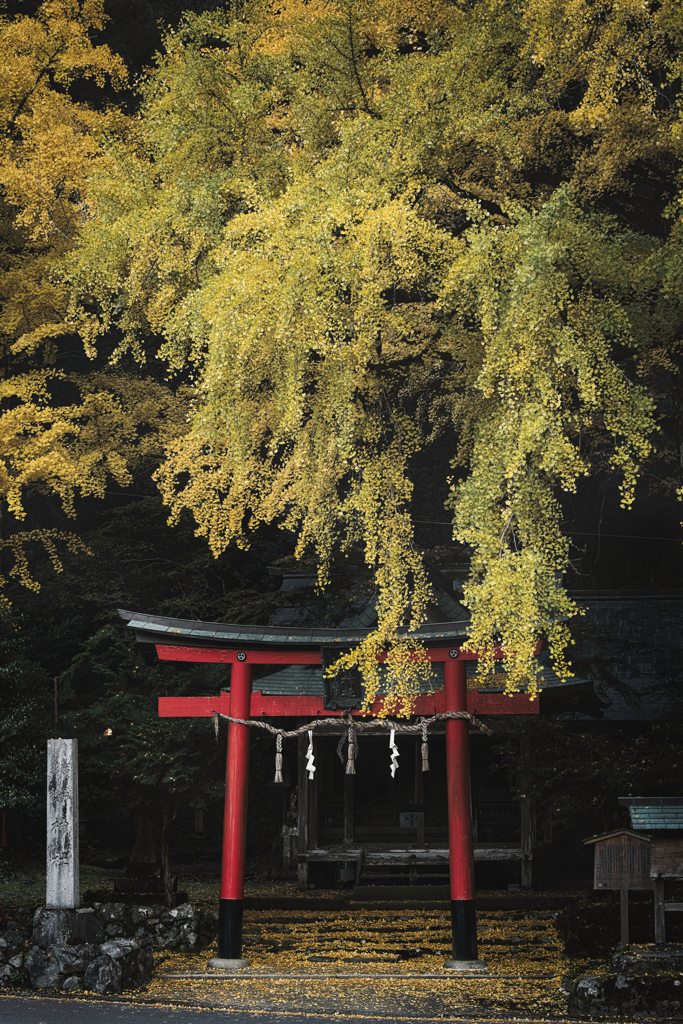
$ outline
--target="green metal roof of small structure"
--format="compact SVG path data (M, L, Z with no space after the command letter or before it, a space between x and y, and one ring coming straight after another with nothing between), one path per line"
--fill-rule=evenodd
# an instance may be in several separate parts
M678 831L683 832L683 797L666 797L658 798L636 797L619 797L619 803L628 808L632 829L642 831Z

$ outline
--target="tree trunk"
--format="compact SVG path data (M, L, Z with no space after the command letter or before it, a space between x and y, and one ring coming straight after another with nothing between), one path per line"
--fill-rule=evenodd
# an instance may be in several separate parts
M161 862L160 849L153 817L148 810L141 810L136 813L137 825L135 842L130 856L127 874L154 875Z

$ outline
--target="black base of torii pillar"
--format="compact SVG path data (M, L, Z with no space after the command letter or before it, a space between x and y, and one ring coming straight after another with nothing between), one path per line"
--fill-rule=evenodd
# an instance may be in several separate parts
M218 956L209 962L209 967L217 969L241 969L249 966L249 962L242 958L242 943L248 782L249 746L249 727L231 721L229 725L221 877L218 930ZM250 717L252 670L249 664L238 661L231 666L230 703L230 717L247 721Z

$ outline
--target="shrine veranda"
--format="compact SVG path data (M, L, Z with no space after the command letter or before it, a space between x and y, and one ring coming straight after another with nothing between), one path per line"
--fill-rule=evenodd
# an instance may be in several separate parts
M161 660L230 665L230 690L203 697L167 697L159 699L159 717L225 717L229 719L219 917L218 956L215 965L247 965L242 958L242 927L244 891L249 744L249 721L267 722L270 717L296 719L311 727L323 719L339 720L339 733L369 720L360 714L358 697L301 692L268 694L252 688L252 673L255 666L319 667L322 676L324 659L360 642L371 630L292 629L208 623L119 611L140 642L154 644ZM453 968L478 965L474 884L474 847L472 821L469 742L469 724L476 715L539 714L539 697L467 689L466 664L477 656L463 648L467 638L467 622L427 624L410 634L422 643L435 670L443 670L443 687L417 696L412 721L444 716L445 722L448 853L451 906ZM313 789L310 778L313 773L301 770L306 745L299 746L300 823ZM306 815L298 852L304 880L308 864L322 851L308 849ZM346 772L353 772L353 745L350 741ZM381 698L371 707L370 716L376 716L381 709ZM348 860L357 854L347 846Z

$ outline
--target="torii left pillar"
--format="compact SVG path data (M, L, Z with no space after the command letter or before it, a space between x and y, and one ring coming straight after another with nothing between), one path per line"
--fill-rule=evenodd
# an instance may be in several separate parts
M231 721L229 725L227 757L222 861L218 932L218 956L209 962L209 967L221 969L237 969L249 967L248 961L242 958L242 932L243 918L249 750L249 727ZM250 714L252 676L250 665L239 660L231 666L230 705L230 717L249 720Z

